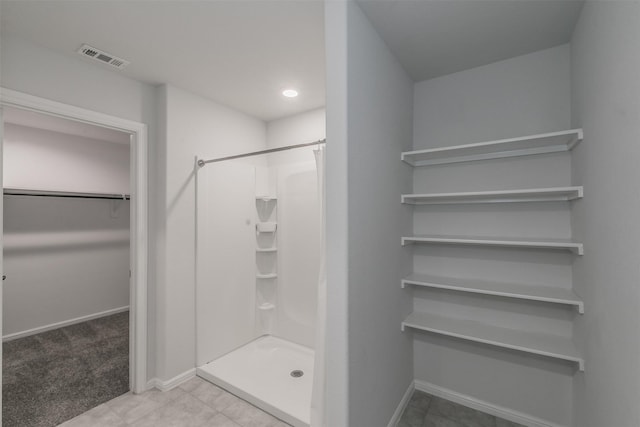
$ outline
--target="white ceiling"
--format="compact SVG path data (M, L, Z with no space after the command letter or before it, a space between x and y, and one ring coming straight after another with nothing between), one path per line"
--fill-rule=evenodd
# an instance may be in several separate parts
M73 120L66 119L51 115L39 113L27 110L9 107L3 107L3 119L6 123L45 130L72 135L80 136L85 138L122 144L128 144L130 141L130 135L124 132L81 122Z
M261 0L193 1L183 0L161 1L129 0L46 0L42 1L2 0L1 33L26 39L76 59L112 69L108 66L81 57L75 51L84 43L130 61L130 65L119 73L150 84L168 83L209 98L263 120L270 120L321 107L325 104L324 59L324 4L318 0ZM281 94L281 90L294 86L301 93L297 99L286 99Z
M75 51L85 43L130 61L130 65L119 73L150 84L167 83L212 99L253 116L267 121L320 107L325 104L324 7L322 0L31 0L2 0L1 35L11 35L26 39L80 61L88 61L96 66L109 67L81 57ZM360 5L379 33L415 81L419 81L475 67L568 42L582 5L582 0L358 0ZM281 90L293 86L301 92L297 99L288 99L281 96Z
M583 0L358 0L359 5L384 40L415 81L420 81L468 69L563 44L569 42L583 4Z

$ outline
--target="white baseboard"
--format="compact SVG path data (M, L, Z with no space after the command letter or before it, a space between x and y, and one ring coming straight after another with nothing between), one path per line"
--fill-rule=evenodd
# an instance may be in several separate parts
M154 378L147 383L147 389L156 388L163 392L168 391L174 388L196 376L196 370L197 369L193 368L165 381L158 378Z
M500 406L487 402L423 381L415 380L414 382L416 390L422 391L447 400L508 420L520 424L530 427L567 427L551 422L517 411Z
M23 331L5 335L1 339L5 342L33 335L55 329L103 317L127 311L129 310L130 306L126 306L75 318L64 321L51 324Z
M414 381L412 381L409 385L397 407L394 413L389 422L387 427L396 427L401 417L409 402L415 388Z

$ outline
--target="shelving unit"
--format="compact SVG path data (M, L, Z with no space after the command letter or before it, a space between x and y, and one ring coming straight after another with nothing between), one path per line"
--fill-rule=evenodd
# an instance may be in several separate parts
M541 240L531 239L468 237L425 235L417 235L413 236L402 237L402 246L415 243L434 244L448 244L461 245L506 247L530 249L545 249L568 250L578 255L583 255L583 244L563 239L547 239Z
M256 279L273 279L277 278L277 274L275 273L262 274L258 273L257 275L256 273Z
M572 201L583 197L583 187L579 186L571 187L543 188L514 190L496 191L466 192L446 193L414 194L403 194L401 197L401 203L415 205L450 204L496 203L540 202L563 201Z
M584 361L570 338L500 327L477 321L446 317L432 313L414 312L401 323L401 330L407 328L530 353L577 363L580 371L584 370ZM415 167L451 164L540 154L569 152L584 138L582 129L571 130L470 144L404 152L401 156L401 160ZM431 288L482 295L548 303L575 307L580 314L584 313L584 301L571 290L559 287L495 282L476 279L462 279L451 277L438 277L426 274L414 273L401 280L401 288L408 286ZM459 205L463 204L569 202L582 198L584 194L583 186L563 186L558 187L437 193L401 194L401 203L411 205ZM580 256L584 253L583 245L568 239L547 238L543 239L442 235L415 235L401 237L402 246L414 244L451 245L568 251Z
M580 314L584 314L584 302L571 290L554 287L494 282L454 278L446 278L433 276L422 274L412 274L402 280L401 287L404 288L408 285L487 295L528 300L537 301L575 306Z
M469 320L456 319L428 313L414 312L407 317L402 323L402 330L408 327L415 329L467 340L530 353L573 362L577 363L580 371L584 371L584 360L580 355L571 339L549 334L542 334L500 327Z
M266 311L275 309L275 305L271 303L263 303L258 306L258 308L259 310Z
M550 153L563 152L569 151L584 138L582 129L574 129L565 131L533 135L523 137L454 146L404 152L401 156L401 160L413 166L422 166L463 162Z
M255 195L255 204L257 216L257 221L255 225L256 237L255 246L256 266L256 309L257 313L256 333L260 335L271 334L275 320L278 282L277 265L277 255L278 251L277 232L278 227L277 216L277 196L263 195Z

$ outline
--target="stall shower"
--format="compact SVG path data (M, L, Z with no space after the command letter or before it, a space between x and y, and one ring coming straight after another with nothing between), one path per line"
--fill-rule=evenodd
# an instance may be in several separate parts
M323 380L315 381L314 371L324 369L314 355L322 353L323 310L319 308L323 301L324 207L324 140L200 162L197 168L197 281L196 294L197 374L296 427L308 427L311 423L311 407L319 404L320 389Z

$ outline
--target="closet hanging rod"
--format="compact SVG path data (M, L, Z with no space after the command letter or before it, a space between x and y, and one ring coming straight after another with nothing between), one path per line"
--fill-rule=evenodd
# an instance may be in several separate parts
M253 156L272 153L289 150L291 149L307 147L321 144L326 143L326 139L322 139L313 142L300 144L281 147L247 153L236 155L206 160L198 160L197 163L199 167L202 167L209 163L212 163L236 159Z
M98 199L121 200L130 200L130 195L126 194L104 193L91 193L75 192L57 191L35 190L21 189L3 188L3 195L29 196L50 197L77 198L86 199Z

